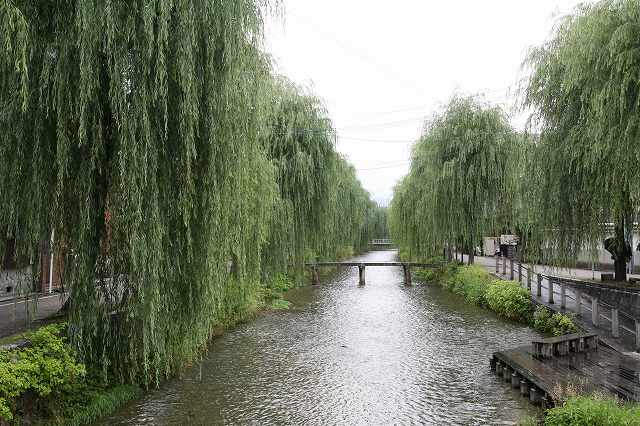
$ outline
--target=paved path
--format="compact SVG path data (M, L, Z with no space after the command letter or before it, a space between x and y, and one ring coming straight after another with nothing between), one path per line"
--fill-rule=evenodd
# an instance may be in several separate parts
M43 320L57 313L64 303L66 296L61 294L51 294L49 295L38 295L37 306L32 295L28 302L25 302L25 298L17 298L11 301L6 300L0 303L0 338L28 330L27 318L30 317L34 320Z
M577 269L565 269L536 265L531 273L531 279L532 299L538 304L543 305L556 312L571 313L575 315L576 322L585 330L598 333L607 344L619 352L633 353L636 349L635 324L634 319L621 312L619 316L620 336L615 338L612 333L611 309L600 305L599 325L595 326L592 320L592 306L590 297L583 293L580 314L576 300L576 293L572 287L567 284L565 295L565 306L562 307L561 287L556 283L553 287L554 303L549 303L549 280L544 276L539 297L537 293L537 277L538 273L555 277L584 280L591 281L593 271ZM499 264L499 270L497 274L495 258L476 256L474 260L476 264L484 266L492 274L504 279L510 279L510 265L508 260L505 274L501 257ZM522 285L527 288L528 284L529 265L523 265L522 278ZM514 279L518 281L518 271L516 263L514 271ZM600 274L596 271L597 280Z

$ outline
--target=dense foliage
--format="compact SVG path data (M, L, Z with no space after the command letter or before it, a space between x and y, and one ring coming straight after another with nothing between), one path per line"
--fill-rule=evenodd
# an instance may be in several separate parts
M640 425L640 407L636 405L623 405L618 401L610 399L583 397L573 397L568 400L561 406L548 410L544 422L545 425L552 426L565 426L582 425L605 426L635 426Z
M527 62L531 71L525 92L525 104L535 109L534 122L540 133L540 141L534 168L529 172L537 177L536 185L531 186L530 200L537 219L536 229L548 260L566 263L575 260L582 247L593 247L607 235L604 223L615 223L615 238L610 247L616 254L616 279L623 279L625 265L630 255L630 247L625 247L625 237L629 237L639 201L638 166L640 125L640 0L603 0L598 2L581 5L558 25L550 41L531 52Z
M64 327L63 325L52 325L40 329L36 332L29 336L30 346L26 348L0 352L0 418L12 420L21 407L20 401L32 395L39 399L30 403L33 411L50 411L50 405L67 393L75 386L82 382L86 373L84 365L77 362L73 352L60 335ZM39 410L35 409L37 405L41 406Z
M473 259L473 248L480 244L482 236L493 235L507 223L511 214L509 198L515 191L517 156L517 138L507 122L506 115L498 108L485 105L475 98L454 97L442 113L436 116L425 128L424 134L414 148L410 172L396 187L390 209L390 230L395 243L409 252L411 257L424 258L440 252L445 244L468 248Z
M260 0L178 2L173 0L32 2L0 0L0 159L0 230L3 236L15 238L20 255L36 256L38 244L55 230L56 251L65 254L64 283L69 293L70 339L84 364L101 367L103 379L154 384L197 356L218 325L242 313L260 294L263 283L315 256L335 257L335 253L361 249L377 227L370 221L377 208L357 181L354 170L335 152L332 125L318 98L274 75L261 48L263 16L278 4Z

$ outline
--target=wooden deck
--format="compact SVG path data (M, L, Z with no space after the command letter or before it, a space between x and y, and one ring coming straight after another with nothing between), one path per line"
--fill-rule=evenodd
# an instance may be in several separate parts
M559 388L565 391L568 387L576 389L582 394L588 394L598 392L617 396L623 399L636 402L640 401L640 360L620 353L604 346L599 346L597 350L583 353L571 353L570 355L541 360L533 356L533 346L525 346L514 349L494 353L494 359L500 361L503 365L507 365L514 371L548 395L556 395Z

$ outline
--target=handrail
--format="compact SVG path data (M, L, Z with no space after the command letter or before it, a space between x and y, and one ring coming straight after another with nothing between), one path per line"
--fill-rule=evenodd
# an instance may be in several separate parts
M537 275L539 278L537 286L542 289L553 292L553 296L558 295L564 297L563 304L568 299L580 304L579 308L580 312L584 309L590 312L593 318L594 326L599 327L609 328L614 337L620 337L624 333L635 336L635 346L637 351L640 352L640 320L631 314L587 294L580 293L580 300L578 301L576 295L577 288L581 286L602 289L602 287L583 281L550 275L540 272L535 272L534 268L513 259L509 259L510 263L509 270L512 278L525 285L525 272L527 277L526 282L531 286L531 278ZM624 320L629 320L635 323L636 330L633 330L624 325ZM558 293L555 288L551 289L549 283L558 283L561 289ZM612 312L610 317L601 312L600 307ZM607 290L614 291L620 293L632 293L626 291L612 288ZM591 300L591 304L582 304L583 298L587 298ZM503 274L506 274L506 257L503 260ZM598 309L594 315L593 303L596 299ZM518 269L517 280L515 277L514 267L517 262ZM496 256L496 272L499 273L499 260ZM601 324L599 319L604 319L607 325ZM567 292L567 286L572 295ZM532 292L531 297L534 297Z

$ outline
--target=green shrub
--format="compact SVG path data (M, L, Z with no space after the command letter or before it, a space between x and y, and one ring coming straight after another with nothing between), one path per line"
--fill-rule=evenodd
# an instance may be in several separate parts
M432 269L423 268L419 268L411 272L415 280L426 282L432 282L436 281L439 275L437 271Z
M485 297L487 289L492 279L485 269L479 266L457 266L454 273L443 283L447 288L455 293L465 297L468 302L478 305L483 305L485 302Z
M0 352L0 415L7 421L13 420L19 410L19 402L22 397L31 394L37 396L45 406L47 401L55 401L62 395L70 391L73 385L81 381L86 373L84 365L75 361L73 350L65 343L65 338L61 336L62 331L66 328L66 324L56 324L43 327L27 336L31 343L29 347L10 351Z
M545 420L545 425L556 426L590 425L597 426L640 426L640 407L634 405L622 406L616 400L584 397L574 397L566 401L562 406L554 408L548 411Z
M539 305L536 310L533 316L533 327L538 331L545 334L550 334L556 336L560 336L566 334L574 333L578 331L578 329L571 316L559 313L554 313L546 307Z
M527 289L522 288L517 282L511 281L495 280L489 284L485 296L488 307L502 317L513 320L528 323L530 322L533 309L530 293Z
M91 390L84 394L84 398L76 404L68 404L65 413L65 418L61 423L72 426L78 426L92 423L102 417L110 414L129 401L141 395L142 391L139 387L132 385L121 385L108 389L101 389Z
M261 291L262 299L262 307L267 307L265 308L280 310L289 308L290 304L289 302L283 299L283 293L295 287L295 282L286 274L281 273L276 275L273 279L268 282L266 286L262 287Z

